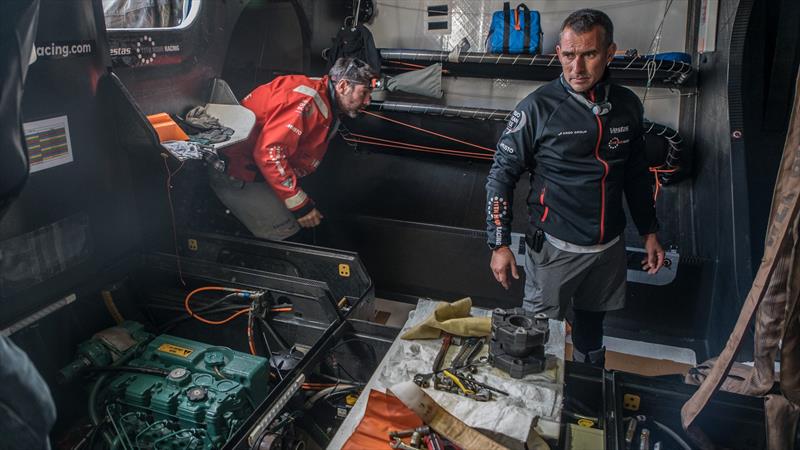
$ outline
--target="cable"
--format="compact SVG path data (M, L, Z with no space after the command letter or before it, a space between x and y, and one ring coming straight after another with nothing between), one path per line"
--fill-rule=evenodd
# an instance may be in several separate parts
M686 450L691 450L691 447L674 431L670 428L663 424L655 420L651 421L665 433L670 436L673 440Z
M238 294L243 294L245 299L249 297L249 296L255 294L250 291L239 289L216 286L199 287L191 292L184 298L184 309L188 312L189 316L209 325L221 325L231 321L237 317L249 312L252 308L243 308L226 318L221 320L208 320L196 314L189 306L189 301L194 294L205 291L213 291L234 292Z
M642 98L642 103L644 106L653 79L658 68L656 65L655 60L660 48L661 36L665 20L673 3L673 0L667 0L664 13L651 41L648 53L652 55L650 60L646 63L645 67L647 68L648 76L644 94Z
M184 162L182 161L178 168L173 172L171 172L167 160L169 156L165 153L161 153L164 163L167 175L166 180L166 189L167 197L170 213L174 246L175 252L177 269L178 273L178 278L182 285L186 286L185 280L183 279L181 263L178 247L175 214L171 195L172 183L172 177L182 169Z
M253 336L253 321L254 323L253 314L253 309L252 307L248 309L247 328L247 335L249 350L252 355L257 355L255 348L255 344Z
M360 387L352 385L338 384L338 386L334 386L329 388L324 389L318 392L306 401L304 408L309 409L319 400L333 394L340 388L339 392L348 392L361 389Z
M482 146L458 139L423 128L408 124L398 120L392 119L377 113L371 112L366 110L362 110L363 113L389 122L401 125L421 132L466 145L482 150L486 151L493 154L496 150Z
M259 320L262 325L267 331L270 335L281 348L281 350L288 350L291 346L283 338L271 325L266 319L259 317Z

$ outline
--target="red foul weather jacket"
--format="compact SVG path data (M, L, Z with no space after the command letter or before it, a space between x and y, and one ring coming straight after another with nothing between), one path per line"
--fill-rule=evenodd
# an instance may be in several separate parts
M301 75L280 76L267 84L258 87L243 99L242 105L255 113L256 121L253 132L248 140L239 145L235 145L225 152L228 166L228 175L247 182L259 181L263 178L272 188L288 209L298 218L314 210L314 203L299 186L298 179L315 171L324 155L338 122L335 115L327 76L315 80Z

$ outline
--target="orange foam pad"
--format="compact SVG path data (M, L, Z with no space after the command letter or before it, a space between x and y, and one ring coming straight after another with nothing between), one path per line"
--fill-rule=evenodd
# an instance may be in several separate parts
M388 434L392 431L412 429L423 425L422 421L413 411L409 409L396 397L371 389L364 416L354 432L343 446L341 450L391 450Z
M190 138L167 113L156 113L158 114L148 115L147 117L149 121L154 128L159 137L160 142L163 142L173 140L187 140Z

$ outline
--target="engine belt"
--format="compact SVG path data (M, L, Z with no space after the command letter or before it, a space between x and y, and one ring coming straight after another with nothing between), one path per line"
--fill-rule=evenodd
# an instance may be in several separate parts
M796 95L800 88L800 76L798 76L794 104L774 192L762 261L734 328L725 347L711 371L695 393L682 407L682 426L693 436L697 435L696 419L714 394L722 385L741 346L742 337L755 313L764 300L769 286L775 282L772 277L779 276L789 277L789 271L783 270L776 274L776 270L784 258L791 258L792 252L791 240L793 236L792 224L796 223L797 217L800 210L800 95ZM796 305L791 305L786 311L793 312Z

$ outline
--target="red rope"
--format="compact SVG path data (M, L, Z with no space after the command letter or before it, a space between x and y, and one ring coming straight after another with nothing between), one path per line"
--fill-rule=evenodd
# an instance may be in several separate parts
M427 66L399 61L395 60L385 60L384 62L395 64L408 67L409 69L391 68L397 70L417 70L426 68ZM445 69L441 69L443 74L448 74L449 70Z
M655 187L653 199L656 203L662 185L659 178L659 174L664 173L672 173L677 172L680 168L665 169L661 168L662 166L657 167L649 167L649 171L654 174L655 182Z
M438 148L405 143L351 133L352 136L359 136L366 139L358 139L342 136L345 141L379 146L393 148L439 154L477 158L475 159L491 160L493 156L480 153Z
M365 110L362 110L365 114L373 116L383 120L387 121L420 131L429 134L445 139L456 142L489 152L494 154L495 150L475 144L438 133L419 127L414 126L382 115Z

